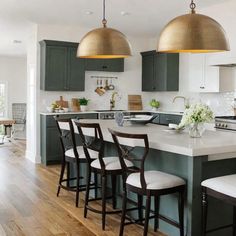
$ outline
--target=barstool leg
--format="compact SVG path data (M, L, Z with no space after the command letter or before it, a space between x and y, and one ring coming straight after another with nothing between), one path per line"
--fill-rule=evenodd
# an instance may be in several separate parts
M98 175L95 171L94 173L94 181L95 189L94 190L95 198L98 198Z
M78 207L79 198L80 186L80 168L78 163L76 163L77 168L76 171L76 177L77 175L76 184L76 207Z
M84 213L84 218L88 217L87 216L87 208L89 200L90 185L91 177L91 171L89 166L87 169L87 178L86 189L85 198ZM87 165L90 165L88 162Z
M116 175L111 175L112 185L112 201L113 209L116 209L116 182L117 180Z
M127 198L127 194L126 189L123 194L122 209L122 214L121 218L120 231L119 236L123 236L125 222L126 214L126 210Z
M154 231L157 232L157 230L159 227L159 217L158 219L159 213L160 198L159 196L155 196L155 214L154 227Z
M143 196L139 194L137 194L138 202L138 215L140 223L142 223L143 219Z
M207 211L208 205L207 198L206 189L204 188L202 188L202 236L205 236L206 234L207 218Z
M180 235L180 236L184 236L184 190L180 192L179 193L178 205L179 219Z
M150 213L150 207L151 197L149 193L148 193L146 197L146 203L145 218L144 229L143 236L147 236L148 230L149 219Z
M70 163L67 163L67 187L70 187L70 176L71 178L70 173Z
M236 236L236 206L233 206L233 236Z
M105 230L105 226L106 210L106 175L105 175L103 176L102 177L102 229Z
M61 173L60 174L58 188L57 193L57 197L58 197L60 192L61 186L61 184L63 179L65 168L66 163L63 161L61 168Z

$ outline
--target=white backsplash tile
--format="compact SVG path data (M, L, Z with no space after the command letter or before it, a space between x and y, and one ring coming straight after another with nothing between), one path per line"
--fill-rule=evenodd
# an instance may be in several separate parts
M53 101L58 100L60 95L64 96L64 100L68 100L71 106L71 99L74 98L85 97L90 99L89 108L91 110L105 109L109 109L110 104L109 101L111 97L113 91L107 91L103 96L99 96L94 90L96 89L97 85L97 78L91 78L91 76L110 76L119 77L116 79L112 79L112 83L114 84L115 88L119 95L116 101L115 109L124 109L124 110L128 108L128 94L141 94L143 103L143 109L150 110L149 102L153 97L161 102L160 109L168 111L184 111L184 105L183 100L177 99L173 104L173 98L178 95L184 96L190 99L191 104L192 103L200 101L205 103L209 105L217 116L222 115L233 115L233 111L232 107L234 98L236 94L234 92L222 93L205 93L201 94L197 93L187 93L183 91L177 92L141 92L140 86L141 82L140 75L136 77L138 78L129 77L129 72L120 73L106 72L86 72L85 85L85 92L50 92L40 91L40 111L46 112L46 107L50 105ZM104 85L105 83L105 79L103 79Z

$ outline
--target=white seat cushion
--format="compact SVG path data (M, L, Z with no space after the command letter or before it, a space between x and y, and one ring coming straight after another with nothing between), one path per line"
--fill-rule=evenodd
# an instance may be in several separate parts
M185 185L185 181L181 178L173 175L158 171L146 171L144 172L145 180L147 185L147 189L154 190L159 190L164 189ZM135 187L141 188L140 177L140 173L133 173L129 175L126 181L126 183Z
M119 162L119 157L104 157L103 160L105 165L105 169L108 170L117 170L121 169L120 160ZM94 160L91 164L91 167L98 169L101 169L101 165L100 164L99 159ZM127 167L132 167L133 165L132 161L126 160L125 161Z
M84 153L83 146L77 146L77 151L79 155L80 160L81 159L85 159L86 158ZM74 152L72 147L71 149L69 149L65 152L65 156L72 157L70 158L75 158ZM90 155L91 159L95 159L98 158L98 152L92 150L88 150Z
M202 182L201 185L223 194L236 198L236 174L232 174L234 175L228 175L214 178L208 179Z

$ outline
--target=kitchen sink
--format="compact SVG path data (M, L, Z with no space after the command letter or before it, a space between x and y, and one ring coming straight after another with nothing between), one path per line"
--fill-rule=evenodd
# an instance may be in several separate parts
M108 110L94 110L97 112L113 112L122 111L126 111L124 110L112 110L106 109Z

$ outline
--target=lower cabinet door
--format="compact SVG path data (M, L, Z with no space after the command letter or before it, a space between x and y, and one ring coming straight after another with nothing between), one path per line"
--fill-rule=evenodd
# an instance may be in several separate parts
M46 163L44 164L53 164L60 163L62 159L63 153L63 152L60 141L59 132L57 128L58 127L48 127L46 133Z
M170 123L175 124L179 124L182 118L182 116L180 115L164 114L160 114L160 124L163 125L169 125Z

